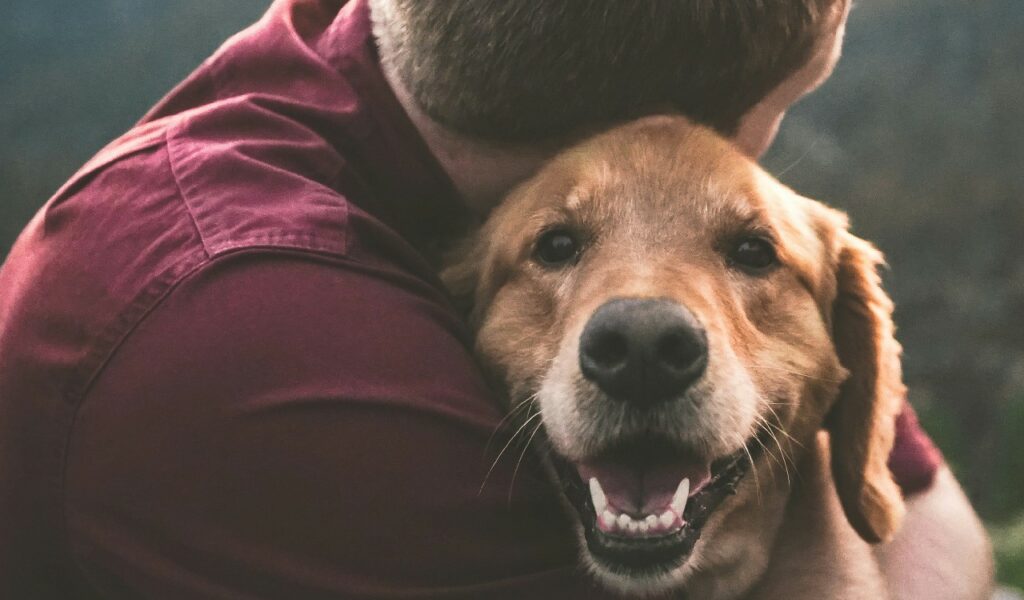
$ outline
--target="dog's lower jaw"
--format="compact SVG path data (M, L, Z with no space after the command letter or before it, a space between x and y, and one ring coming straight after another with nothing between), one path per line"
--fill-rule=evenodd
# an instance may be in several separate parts
M693 551L682 565L665 573L651 576L627 577L609 570L593 557L588 550L582 524L577 519L576 528L582 562L595 580L607 588L626 597L642 598L660 597L668 592L685 592L688 598L707 600L737 600L744 597L764 575L783 517L789 494L789 484L768 468L759 483L750 473L742 481L736 495L728 499L711 517ZM570 501L563 499L567 509L573 510Z
M740 508L740 502L730 507L708 526L690 561L693 568L688 579L678 588L686 590L688 597L712 600L735 600L745 597L756 585L768 569L770 556L780 528L788 499L788 486L785 481L767 483L762 480L761 498L754 489L748 489L743 495L745 507ZM749 475L745 483L750 488L756 487ZM730 525L727 532L721 525L728 520Z
M582 561L593 578L605 587L623 596L640 598L657 596L673 590L682 590L687 589L686 583L690 578L695 569L693 565L693 557L676 570L658 575L641 577L626 577L612 572L600 565L586 549L586 542L581 532L579 539L583 552Z
M564 510L573 517L580 556L580 562L596 582L610 590L627 597L643 598L663 594L668 591L686 589L685 584L694 570L692 558L677 569L657 576L639 578L635 577L626 577L615 573L600 564L590 553L583 524L577 513L576 508L565 494L559 494ZM550 481L559 483L559 474L549 459L542 462Z

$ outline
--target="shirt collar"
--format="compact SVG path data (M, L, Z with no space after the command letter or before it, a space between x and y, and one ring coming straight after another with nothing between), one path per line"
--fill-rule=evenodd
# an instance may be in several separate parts
M340 11L316 46L325 60L344 75L360 99L359 105L366 127L362 129L362 152L367 160L359 170L374 180L369 185L375 193L372 207L366 207L421 249L432 253L463 232L474 217L461 201L455 187L407 115L385 79L373 35L368 0L351 0Z

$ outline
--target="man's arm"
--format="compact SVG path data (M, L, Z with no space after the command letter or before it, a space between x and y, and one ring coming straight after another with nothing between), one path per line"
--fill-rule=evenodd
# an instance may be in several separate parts
M878 547L876 553L894 598L901 600L986 600L991 597L994 570L991 549L985 530L955 478L946 466L941 466L931 486L907 499L907 512L902 529L891 543Z
M380 273L357 264L308 256L259 254L222 258L179 285L121 345L84 400L70 441L66 481L66 508L69 542L85 577L106 597L189 598L454 598L597 597L578 568L571 531L538 468L524 461L515 480L515 494L508 500L515 459L504 459L481 490L491 458L482 451L501 415L478 378L469 352L459 337L457 320L429 286L400 272Z

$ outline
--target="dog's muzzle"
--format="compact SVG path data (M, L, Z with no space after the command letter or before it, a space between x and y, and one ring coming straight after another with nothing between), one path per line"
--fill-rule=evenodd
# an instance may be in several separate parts
M565 491L580 515L591 556L610 570L624 575L641 576L666 572L682 564L696 544L706 519L733 490L747 469L748 447L727 457L711 457L660 432L671 430L661 420L668 413L656 409L674 402L688 402L688 392L702 379L709 362L708 334L693 313L674 300L662 298L615 298L598 307L585 325L579 341L579 363L582 376L612 402L652 423L643 435L630 434L624 439L612 440L582 461L553 458Z

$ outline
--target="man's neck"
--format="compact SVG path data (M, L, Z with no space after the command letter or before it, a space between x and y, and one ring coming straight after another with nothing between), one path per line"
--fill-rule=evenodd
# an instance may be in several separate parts
M385 64L383 70L388 84L433 154L453 182L465 205L478 214L484 215L497 205L513 187L532 175L544 162L558 151L558 147L516 146L500 146L481 142L454 133L434 121L424 113L396 74ZM745 115L733 140L741 150L754 158L759 157L771 143L787 108L798 99L820 85L830 74L839 58L846 21L852 4L851 0L840 0L831 6L830 22L807 63L774 89Z
M542 149L526 146L499 146L483 143L454 133L437 123L424 113L399 78L389 69L384 67L384 75L394 94L436 159L453 182L464 204L474 212L482 216L498 205L511 189L535 173L544 161L552 156L556 149Z

